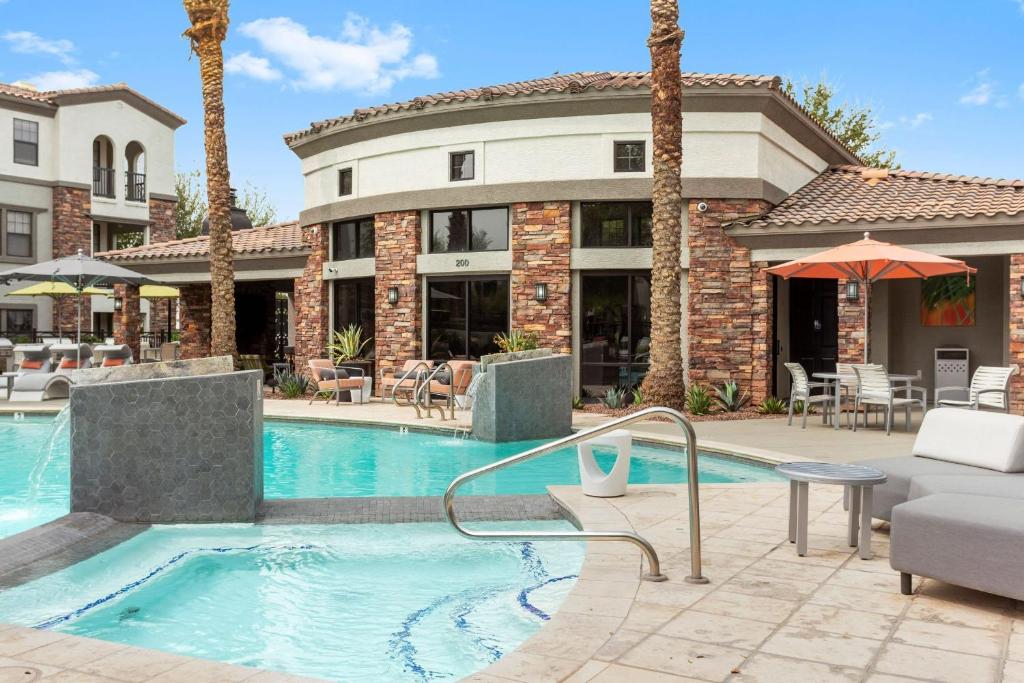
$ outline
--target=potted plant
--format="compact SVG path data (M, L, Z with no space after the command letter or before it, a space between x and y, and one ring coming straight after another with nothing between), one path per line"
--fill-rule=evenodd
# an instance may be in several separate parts
M327 347L329 357L336 366L356 367L363 369L365 377L371 379L371 385L368 391L372 392L373 362L371 358L366 357L365 351L373 338L363 339L363 332L362 327L355 324L351 324L343 329L332 333L331 342Z

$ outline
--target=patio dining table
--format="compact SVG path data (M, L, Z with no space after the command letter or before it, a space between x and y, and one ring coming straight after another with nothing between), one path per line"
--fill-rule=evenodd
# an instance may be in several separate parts
M856 375L846 374L835 372L814 372L811 377L825 381L826 385L826 391L831 391L834 399L833 426L835 430L840 429L839 420L841 402L840 391L842 382L856 383L857 379ZM918 374L888 373L889 382L902 383L909 387L913 381L920 378Z

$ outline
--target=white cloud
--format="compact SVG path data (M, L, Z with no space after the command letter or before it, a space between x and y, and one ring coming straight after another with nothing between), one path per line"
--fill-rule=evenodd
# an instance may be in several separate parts
M350 90L376 92L388 90L396 81L408 78L435 78L438 74L437 60L432 54L422 53L410 56L413 35L409 28L396 23L384 30L372 24L366 18L350 13L346 18L338 39L310 34L308 28L287 17L260 19L241 25L239 32L258 41L264 51L294 72L291 84L298 89L313 90Z
M971 82L976 85L958 99L961 104L972 106L983 106L992 102L995 94L995 87L996 83L989 78L989 69L987 68L978 72Z
M912 129L915 129L928 122L933 119L933 115L926 112L919 112L912 117L902 116L900 118L900 123Z
M49 40L29 31L9 31L3 34L3 40L10 44L10 48L13 52L27 54L44 54L54 56L62 62L69 65L75 62L71 54L74 49L74 44L69 40L63 39Z
M225 71L229 73L242 74L258 80L271 81L280 79L282 75L280 71L272 67L268 59L255 56L247 51L230 57L225 63Z
M78 69L76 70L65 70L45 72L28 77L23 80L32 84L41 91L57 90L88 87L96 84L99 79L99 75L88 69Z

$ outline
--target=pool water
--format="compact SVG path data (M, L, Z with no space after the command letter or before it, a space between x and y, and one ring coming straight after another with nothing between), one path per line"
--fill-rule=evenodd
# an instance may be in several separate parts
M437 433L354 426L267 420L264 426L264 489L266 498L360 497L365 496L438 496L457 475L545 442L536 441L495 444ZM29 416L22 420L0 417L0 539L61 516L68 511L69 479L67 420L64 412L57 423L53 418ZM574 447L473 480L459 491L463 494L543 494L551 484L579 484L579 475ZM685 454L679 450L634 446L630 477L632 483L680 483L686 480ZM708 483L771 481L779 479L770 469L710 455L700 456L700 481ZM615 453L598 449L595 455L602 466L609 470Z
M58 572L0 593L0 623L8 622L233 663L345 681L419 681L461 678L488 665L526 640L556 610L573 585L584 555L583 543L516 543L471 541L455 534L444 524L414 524L322 526L304 525L175 525L154 527L107 551ZM503 523L499 528L569 529L564 522Z

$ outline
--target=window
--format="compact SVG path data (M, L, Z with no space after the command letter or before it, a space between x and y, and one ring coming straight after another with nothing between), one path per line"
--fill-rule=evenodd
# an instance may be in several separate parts
M642 141L633 141L629 142L614 142L614 172L643 172L645 169L645 143Z
M583 202L581 206L581 243L583 247L652 247L652 202L622 202L618 203L600 202Z
M437 253L477 251L500 251L508 249L508 208L498 208L440 211L431 213L431 252Z
M474 159L475 153L472 151L450 152L450 181L470 180L474 178Z
M334 316L333 325L335 330L343 330L350 325L356 325L362 328L362 339L366 340L374 337L375 313L375 282L373 277L364 279L342 280L334 280ZM364 349L364 354L368 356L373 349L372 339Z
M11 336L21 334L31 334L34 326L34 309L3 309L2 312L3 329L4 333Z
M38 166L38 123L14 118L13 122L14 126L14 163Z
M374 218L365 218L360 220L340 222L333 225L333 260L344 260L360 258L374 258Z
M353 190L352 184L353 178L353 173L352 168L347 168L339 170L339 196L351 195Z
M33 214L23 211L8 210L4 212L6 221L5 234L4 255L14 257L32 257L32 228Z
M635 386L641 382L648 369L650 349L650 271L635 271L631 273L588 274L581 278L581 385L591 395L603 395L608 388L615 386Z
M459 280L440 279L428 281L429 310L428 321L429 358L436 360L447 360L455 358L474 359L499 350L493 339L499 333L507 333L509 329L509 280L490 277Z

